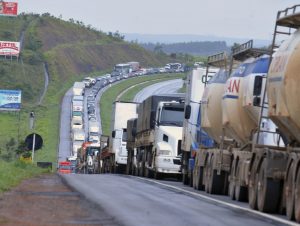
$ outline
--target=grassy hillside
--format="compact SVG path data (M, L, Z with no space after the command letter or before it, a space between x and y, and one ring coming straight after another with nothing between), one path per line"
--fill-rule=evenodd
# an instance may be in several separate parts
M33 110L36 114L36 132L42 136L44 140L44 147L36 153L36 161L50 161L55 162L56 158L59 130L60 101L66 91L72 86L73 82L79 80L87 75L100 75L106 71L111 70L114 64L122 62L133 61L140 61L142 66L158 65L162 65L169 60L163 56L157 56L145 50L138 45L125 42L118 37L111 35L107 35L83 24L82 22L72 20L68 22L53 17L48 14L42 16L38 15L28 15L22 14L15 18L0 17L0 40L13 41L18 41L23 37L24 42L20 58L12 60L0 58L0 89L22 89L22 109L20 114L10 113L0 113L0 158L7 160L13 159L19 142L25 139L26 135L30 133L28 126L29 112ZM48 67L50 76L48 90L44 99L41 105L36 105L44 88L44 62Z

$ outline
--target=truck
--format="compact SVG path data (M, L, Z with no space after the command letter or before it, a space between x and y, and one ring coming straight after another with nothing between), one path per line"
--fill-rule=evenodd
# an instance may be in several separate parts
M137 117L137 109L138 103L134 102L115 101L112 108L111 129L110 128L111 133L109 137L109 145L101 154L101 159L103 163L103 171L113 173L124 173L126 169L127 161L127 151L126 147L127 133L127 120Z
M136 157L135 138L137 130L137 118L132 118L127 121L127 135L126 146L128 155L127 159L126 172L127 175L136 175L137 171L135 171L136 165Z
M72 138L73 147L72 152L72 156L77 156L78 149L82 147L83 142L85 142L85 133L83 129L75 129L74 131L73 129Z
M204 130L200 130L200 124L201 114L200 110L201 104L201 100L204 90L205 86L206 72L206 68L202 67L196 67L192 72L187 75L187 79L185 81L186 88L185 101L185 108L183 126L183 133L181 146L182 152L182 167L181 165L182 177L183 183L192 185L193 181L193 169L195 156L201 144L202 145L212 145L212 140L202 138L202 141L199 140L201 132L202 134ZM216 72L212 71L214 72L210 72L209 76L211 76Z
M71 126L72 130L79 129L83 129L83 120L79 118L72 118L71 122Z
M138 115L136 125L136 135L134 132L135 138L134 147L130 149L128 155L132 159L128 159L127 164L127 169L132 168L136 175L150 177L160 178L167 174L179 176L181 174L180 170L181 162L181 150L182 128L184 109L184 94L174 94L172 95L153 95L144 100L138 107Z
M83 101L72 101L72 111L79 111L83 112Z
M226 62L222 65L233 65L233 62L241 62L234 69L230 68L228 75L226 67L221 70L224 74L218 73L208 82L202 98L201 113L201 128L214 140L216 145L212 148L201 148L197 154L194 175L195 187L198 189L204 188L206 192L214 194L229 194L231 198L240 201L246 201L248 198L248 190L249 182L248 178L251 159L255 152L254 139L257 137L260 141L260 145L274 145L281 142L277 137L271 137L267 134L263 133L258 136L256 133L259 123L259 113L260 109L257 105L261 104L263 89L263 79L267 73L270 57L266 54L268 50L257 49L253 48L253 41L252 40L232 49L231 56L231 64ZM274 134L276 130L275 125L269 120L265 120L264 125L264 130Z
M140 63L139 62L135 62L134 61L126 63L129 64L131 69L130 73L131 72L135 72L139 70L140 68Z
M100 152L100 147L95 147L91 145L93 143L89 142L84 142L78 152L77 157L78 158L77 163L77 167L80 173L89 174L99 173L100 169L100 164L99 160Z
M300 5L297 5L278 12L275 25L272 47L273 54L267 76L267 81L263 85L265 90L261 99L261 109L268 108L268 112L267 116L262 109L260 114L258 134L265 133L263 126L265 120L270 119L275 123L278 128L274 135L282 137L284 141L284 147L276 145L259 145L259 141L256 139L256 147L250 163L249 193L249 198L251 198L250 206L265 212L278 212L279 210L286 209L286 214L289 219L294 219L300 224L300 152L300 120L299 116L300 110L299 91L300 78ZM284 35L285 42L281 42ZM280 44L278 49L278 42Z
M73 86L73 96L79 95L77 96L83 96L84 94L85 84L82 82L75 82Z
M91 146L98 147L100 147L100 139L99 128L100 130L98 122L90 121L89 122L89 128L88 126L89 130L88 131L89 141L92 142Z

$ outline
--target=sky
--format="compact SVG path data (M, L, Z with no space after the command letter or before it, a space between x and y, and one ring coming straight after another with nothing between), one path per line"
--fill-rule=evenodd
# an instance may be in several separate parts
M60 0L9 0L19 2L19 12L30 12L42 14L47 12L55 16L62 16L62 18L67 20L70 18L81 21L105 32L112 31L118 31L122 33L161 34L183 34L210 35L223 37L250 38L270 40L272 37L277 11L300 3L300 0L146 0Z

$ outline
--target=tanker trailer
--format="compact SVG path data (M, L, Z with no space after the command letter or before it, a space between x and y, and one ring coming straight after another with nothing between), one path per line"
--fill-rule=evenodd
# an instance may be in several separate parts
M203 132L206 132L209 137L214 140L215 145L210 147L201 145L197 153L195 160L195 165L193 173L193 184L195 189L205 189L207 192L212 193L221 194L225 192L226 188L226 179L225 171L229 172L230 162L230 154L220 151L223 136L222 123L221 121L222 117L221 101L225 83L226 83L228 73L226 69L227 61L227 57L225 53L221 53L214 55L208 57L207 73L210 71L210 67L213 66L221 68L208 82L201 101L201 113L200 134L200 140L204 140L202 138ZM209 169L208 165L211 166L210 161L214 161L213 153L217 155L222 154L221 159L226 158L226 155L229 156L229 160L223 162L229 162L227 165L227 171L224 163L221 170L212 172L213 168ZM206 175L211 173L215 174L212 181L211 178Z
M300 222L300 124L300 103L299 99L300 93L300 15L300 5L297 5L278 12L273 40L273 48L274 54L269 68L267 86L267 92L264 96L263 100L269 107L269 117L278 127L280 134L284 137L286 148L272 147L264 147L255 149L256 158L253 159L253 169L251 173L253 200L251 207L257 208L261 211L268 212L274 212L278 210L286 209L286 213L289 219L296 218L296 222ZM275 52L277 42L282 38L283 34L290 35L290 37L280 45L279 49ZM295 31L291 35L291 31Z

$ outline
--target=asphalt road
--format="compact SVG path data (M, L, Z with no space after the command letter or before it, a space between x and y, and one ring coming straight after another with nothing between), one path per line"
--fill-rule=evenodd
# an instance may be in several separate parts
M176 80L171 80L158 83L151 85L143 89L139 92L137 94L134 99L135 102L141 102L148 97L154 94L166 94L177 93L180 88L181 88L183 84L183 80L181 79L174 79Z
M103 208L111 216L121 224L130 226L165 225L179 226L186 225L209 225L218 226L253 225L257 226L282 225L294 225L293 222L286 221L284 216L278 215L268 215L249 209L248 204L239 202L232 201L229 197L223 196L213 196L200 191L196 191L188 186L183 186L181 182L169 180L160 181L130 176L108 174L94 175L72 174L62 176L68 184L77 191L84 195L87 199ZM181 80L173 80L152 85L144 89L137 94L135 101L139 102L153 94L175 93L183 85ZM59 157L63 156L69 143L63 138L71 136L62 133ZM62 118L67 117L68 113L64 111L71 108L62 107ZM68 92L63 100L63 104L68 104L70 99ZM69 130L69 127L64 124L61 129Z
M72 92L72 88L66 92L66 93L62 101L61 107L60 124L60 134L59 143L58 158L58 162L63 161L65 161L67 157L71 155L71 127L71 108Z
M230 226L251 225L260 226L283 225L270 220L238 209L230 208L221 204L210 201L204 199L179 190L174 190L151 181L146 181L137 177L107 174L95 175L82 175L66 175L64 177L69 185L80 192L89 200L99 205L104 209L121 224L131 226L148 226L159 225L163 226L168 225L177 226L181 226L185 225L190 226L197 225Z

